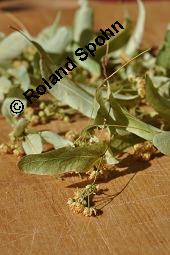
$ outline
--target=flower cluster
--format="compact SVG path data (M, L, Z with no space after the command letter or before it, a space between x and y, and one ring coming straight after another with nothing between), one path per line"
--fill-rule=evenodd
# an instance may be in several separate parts
M141 159L145 161L149 161L154 154L156 154L157 150L153 145L151 142L147 141L146 142L139 144L134 145L134 157L138 159Z
M139 77L138 77L135 79L137 88L138 94L141 98L144 98L146 93L145 88L145 80L143 78Z
M75 213L80 213L84 215L85 216L96 216L97 214L97 209L94 207L90 205L91 199L92 201L92 197L98 190L98 185L94 184L89 184L91 185L88 185L83 189L79 191L78 189L74 194L74 196L73 198L69 198L67 203L72 211Z
M3 154L13 154L17 156L23 156L25 153L22 146L23 137L21 137L15 138L12 133L10 135L9 133L10 142L6 144L2 143L0 146L0 153Z
M62 113L62 109L59 110L57 104L52 102L41 102L38 108L27 107L24 112L24 117L29 121L32 126L40 124L45 124L52 120L57 119L65 121L69 121L69 117L63 112Z
M129 75L128 80L129 78L129 81L133 82L135 85L137 89L138 95L141 96L139 97L143 99L145 97L146 93L145 88L145 83L146 85L145 79L144 79L140 77L136 77L133 75Z

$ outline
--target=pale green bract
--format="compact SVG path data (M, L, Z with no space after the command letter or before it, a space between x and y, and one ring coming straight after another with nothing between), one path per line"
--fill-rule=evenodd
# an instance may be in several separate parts
M53 145L55 149L58 149L68 145L73 146L73 143L72 142L68 140L53 132L49 131L44 131L40 132L41 137L48 143Z
M9 70L9 74L10 74L15 77L23 90L24 91L28 90L30 86L30 78L28 74L27 68L23 65L18 67L10 69Z
M27 155L32 154L37 154L41 153L43 149L42 144L42 140L40 135L38 134L27 134L29 135L25 136L25 141L22 142L22 145L24 150Z
M27 40L17 32L13 32L8 36L3 39L0 43L0 64L2 64L6 62L10 61L19 56L28 45L30 44L28 40Z
M138 19L136 25L136 26L133 33L130 38L124 50L125 53L129 56L133 56L139 48L143 37L145 24L145 8L143 2L141 0L137 0L139 12L138 10Z
M74 23L73 37L75 42L85 45L86 44L90 41L92 35L93 17L93 12L91 8L88 4L88 1L84 0L81 0L80 3L80 8L76 11Z

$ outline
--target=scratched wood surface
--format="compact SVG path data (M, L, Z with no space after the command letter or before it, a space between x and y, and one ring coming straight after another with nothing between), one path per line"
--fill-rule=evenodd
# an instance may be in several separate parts
M20 172L16 166L17 158L9 155L0 156L0 254L5 255L94 255L107 255L111 254L118 255L170 255L170 202L169 198L170 192L169 178L170 172L170 158L164 156L156 158L148 163L141 163L128 157L124 159L117 169L113 171L112 177L107 181L101 182L100 186L107 194L96 197L98 207L104 212L96 218L88 218L78 215L73 215L69 210L66 204L67 199L71 197L76 187L82 187L88 180L73 176L68 177L61 181L54 177L26 175ZM158 45L162 42L165 29L170 19L169 13L170 7L170 2L153 3L152 1L147 4L147 21L144 45ZM54 17L57 9L63 9L63 24L69 24L72 19L74 7L70 5L66 11L63 6L57 7L58 0L55 7L51 8L49 3L45 9L21 9L14 12L31 32L35 34L45 25L49 24ZM94 3L95 15L95 25L96 29L109 26L115 19L122 18L123 13L121 5L103 5ZM84 118L72 124L66 124L61 122L51 122L47 127L60 132L72 128L76 130L84 126L88 120ZM1 116L0 121L0 142L6 141L10 128ZM0 30L10 32L8 28L12 21L4 13L0 13ZM123 5L128 8L135 20L136 14L136 8L134 4Z

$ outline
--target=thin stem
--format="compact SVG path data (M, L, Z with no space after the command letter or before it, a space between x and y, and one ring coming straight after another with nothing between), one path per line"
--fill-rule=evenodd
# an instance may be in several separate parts
M104 80L98 88L99 88L108 80L114 75L126 66L134 60L136 59L150 50L150 48L140 53L139 54L128 61L114 72Z

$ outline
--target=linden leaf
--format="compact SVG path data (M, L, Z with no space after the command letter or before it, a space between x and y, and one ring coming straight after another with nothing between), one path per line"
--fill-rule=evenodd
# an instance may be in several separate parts
M168 70L170 70L170 28L168 27L165 37L165 41L163 46L160 51L157 57L157 64L162 67Z
M154 109L169 123L170 123L170 100L167 99L159 94L157 90L153 85L152 80L148 77L150 76L146 76L146 96L147 100Z
M107 143L96 143L96 144L81 146L83 147L72 147L70 146L61 148L48 152L41 154L24 156L18 164L19 169L27 173L43 175L54 175L59 173L76 172L85 172L91 168L105 153L107 149Z
M162 131L138 119L125 110L121 108L114 98L113 97L111 93L110 98L110 103L113 113L115 120L113 123L114 124L120 126L120 129L124 129L131 133L132 133L146 140L152 141L155 134L156 134Z
M153 141L154 146L158 148L159 151L166 155L170 155L170 131L165 131L167 132L163 132L154 136Z

